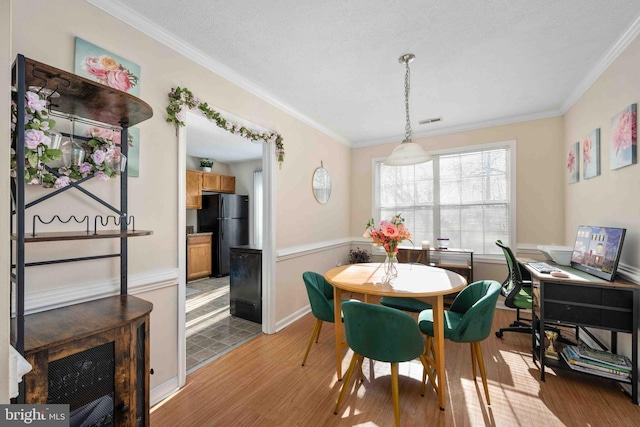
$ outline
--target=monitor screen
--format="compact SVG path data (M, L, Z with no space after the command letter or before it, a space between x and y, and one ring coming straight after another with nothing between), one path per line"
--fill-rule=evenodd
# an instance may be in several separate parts
M614 279L621 252L626 229L620 228L589 226L580 225L578 229L575 243L572 255L571 264L572 267L586 272L592 275L611 281Z

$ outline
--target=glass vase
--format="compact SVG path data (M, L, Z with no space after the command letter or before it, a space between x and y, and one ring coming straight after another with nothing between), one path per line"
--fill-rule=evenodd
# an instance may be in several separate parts
M383 280L384 283L388 283L398 275L398 261L395 252L391 252L386 254L385 260L383 265L385 274Z

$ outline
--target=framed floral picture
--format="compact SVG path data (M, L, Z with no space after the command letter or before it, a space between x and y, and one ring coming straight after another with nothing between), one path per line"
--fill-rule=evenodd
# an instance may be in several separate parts
M83 77L139 97L140 93L140 66L89 42L76 36L75 41L75 50L74 73ZM140 130L134 127L129 129L129 149L127 157L128 177L139 177ZM104 128L94 127L76 122L74 133L83 136L98 136L110 139L119 144L120 140L120 134Z
M74 73L83 77L131 94L137 97L140 97L140 66L78 37L75 37L75 52Z
M597 128L590 133L582 142L583 166L583 179L589 179L600 175L600 129Z
M578 182L580 177L579 170L579 151L580 143L576 142L570 146L567 156L566 166L568 177L568 182L569 184Z
M637 104L632 104L611 119L611 135L610 158L610 169L613 170L637 163Z

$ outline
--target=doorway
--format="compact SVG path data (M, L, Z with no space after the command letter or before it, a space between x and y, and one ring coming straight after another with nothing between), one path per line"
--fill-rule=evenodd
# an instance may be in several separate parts
M230 315L230 299L229 276L219 277L209 277L188 281L185 306L186 324L186 364L187 374L192 372L221 356L231 351L238 346L256 337L262 333L262 324Z
M271 144L255 144L238 137L244 141L236 141L237 146L247 142L259 148L261 159L246 163L235 161L228 162L222 171L215 169L215 155L196 154L190 155L189 138L198 131L192 131L193 126L198 127L203 121L220 132L228 133L198 114L187 112L185 120L186 126L178 130L179 210L179 284L178 288L179 318L178 332L179 368L179 386L186 382L186 374L206 363L211 359L231 351L234 347L260 333L274 333L275 327L272 311L274 293L271 289L274 279L274 242L273 235L274 217L274 189L275 147ZM186 248L187 226L193 223L193 212L187 211L185 202L186 194L186 170L200 168L194 162L200 158L214 158L213 172L232 175L243 169L250 170L252 178L254 169L261 169L263 178L262 197L250 197L261 201L259 206L264 214L259 227L251 227L251 243L257 241L255 229L262 230L262 325L229 315L229 275L217 278L208 277L187 282L186 277ZM215 138L204 138L210 146L216 145ZM244 125L253 129L261 128L245 121ZM228 119L237 122L243 120L229 115ZM189 343L189 336L193 336L197 339Z

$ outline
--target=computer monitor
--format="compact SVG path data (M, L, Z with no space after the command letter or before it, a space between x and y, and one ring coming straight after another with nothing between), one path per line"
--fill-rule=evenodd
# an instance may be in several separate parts
M626 229L620 228L579 225L571 260L572 267L586 272L597 277L610 281L614 280L621 252Z

